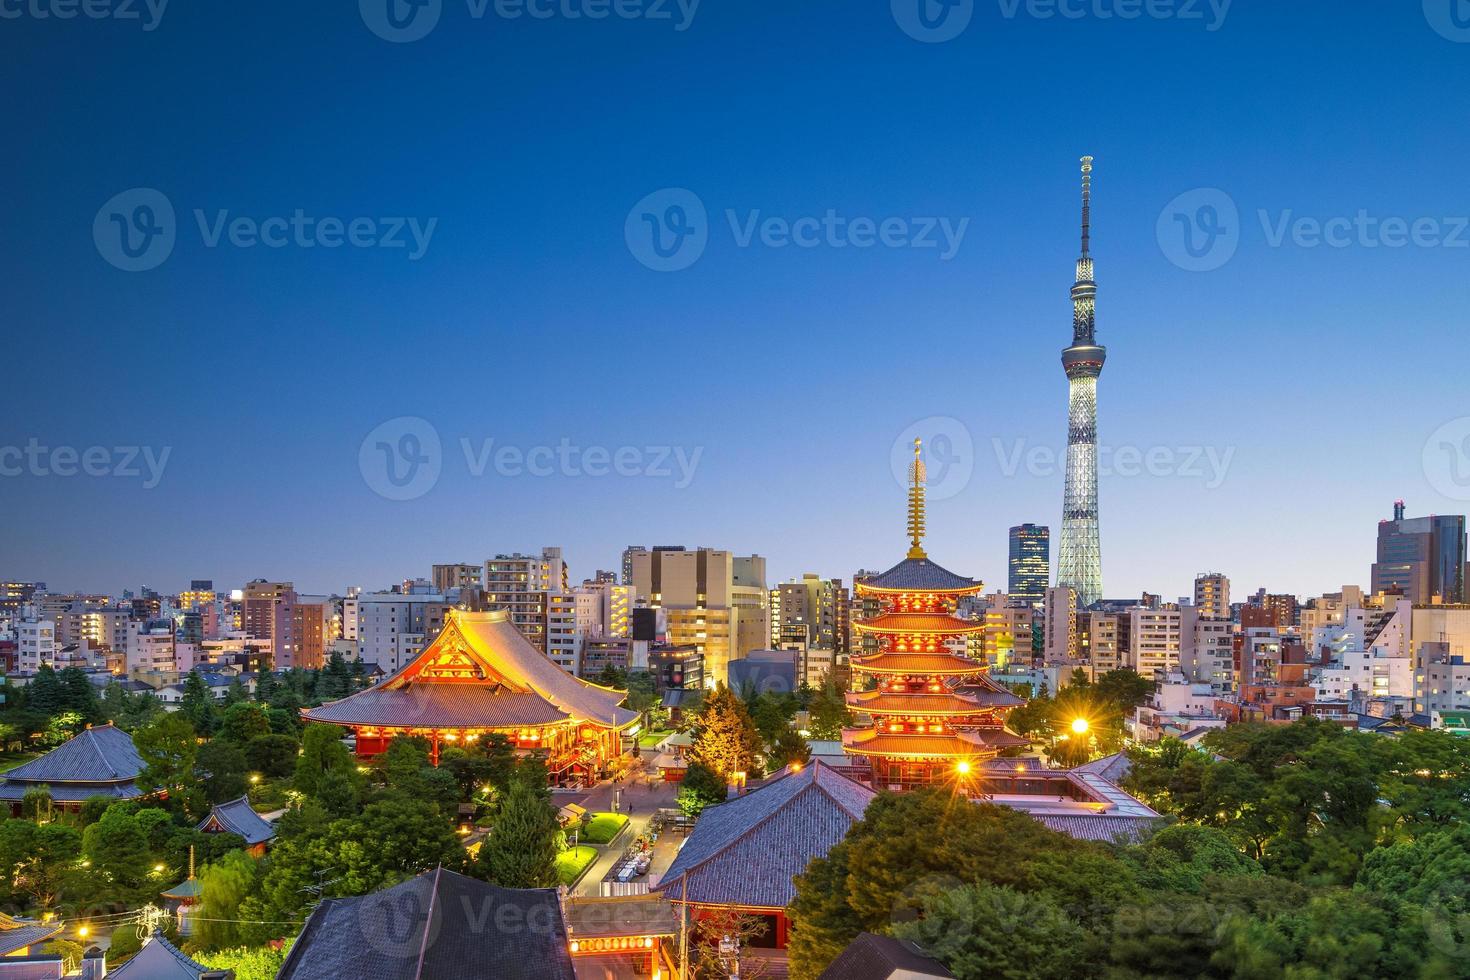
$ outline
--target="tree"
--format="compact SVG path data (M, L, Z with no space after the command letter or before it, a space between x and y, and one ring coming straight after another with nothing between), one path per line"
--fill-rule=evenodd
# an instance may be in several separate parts
M101 719L100 704L96 689L83 671L77 667L67 667L58 674L62 706L65 711L74 712L82 717L85 722L94 722Z
M255 738L272 734L268 710L257 702L241 701L228 706L221 715L217 737L243 745Z
M139 811L134 803L125 802L112 805L98 821L83 832L83 853L91 863L91 872L116 885L125 901L145 897L163 883L149 879L157 859L150 843L150 832L156 827L157 815L168 821L167 813L152 809Z
M245 756L248 769L271 778L290 776L295 772L300 744L296 739L286 735L268 734L251 739L245 746Z
M781 768L791 764L806 765L811 759L811 750L805 739L792 729L787 728L779 732L772 744L769 758L773 768Z
M217 710L212 692L198 671L190 671L184 685L178 712L188 719L199 734L207 736L213 732L217 724Z
M200 909L192 939L201 949L217 949L241 944L243 940L239 919L239 908L244 899L255 890L259 868L256 861L244 850L236 850L225 855L221 859L202 868L198 875L201 892Z
M361 779L351 754L341 741L339 728L326 725L310 725L306 730L303 737L300 756L297 760L293 780L296 789L309 797L320 797L325 780L339 792L344 786L352 790L353 802L360 793Z
M281 970L295 939L288 939L281 946L243 947L222 950L197 956L197 961L213 970L233 971L234 980L274 980Z
M81 833L75 828L62 823L37 824L25 819L7 819L0 823L0 871L12 892L25 896L40 909L50 911L59 902L82 850Z
M893 935L915 942L946 965L958 980L980 980L994 977L1021 980L1072 975L1076 964L1087 961L1088 937L1083 927L1047 896L1022 893L1009 887L979 883L925 896L920 917L896 924Z
M1095 686L1096 692L1102 699L1110 703L1123 713L1131 713L1132 709L1145 703L1152 694L1155 686L1152 680L1141 676L1130 667L1108 671L1099 678Z
M192 783L198 748L198 740L194 727L182 713L167 713L133 735L134 744L145 766L138 777L139 785L147 791L166 790L172 795L181 791L187 783Z
M29 685L25 689L25 706L41 715L52 716L64 710L66 702L65 694L58 676L51 666L43 664L37 670Z
M244 795L247 787L246 774L247 763L244 751L238 743L215 738L198 749L196 771L203 781L206 799L212 804L226 802Z
M540 791L517 778L501 804L497 818L476 859L474 870L478 877L507 888L535 888L556 886L558 880L555 862L561 832L556 813Z
M814 739L830 741L840 739L842 730L853 725L852 712L848 707L843 693L829 675L824 677L822 683L810 701L808 729Z
M721 683L715 691L709 694L691 734L693 741L688 754L690 761L704 766L726 781L736 773L747 773L757 778L761 772L759 760L762 745L760 736L744 703Z
M691 763L687 769L677 793L677 805L688 816L697 817L706 807L724 802L729 791L726 782L717 774L705 766L698 763Z

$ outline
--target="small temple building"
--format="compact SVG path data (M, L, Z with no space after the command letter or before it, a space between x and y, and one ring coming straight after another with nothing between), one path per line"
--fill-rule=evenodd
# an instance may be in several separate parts
M752 945L785 949L788 929L786 908L795 897L794 877L805 871L812 859L824 856L864 814L876 792L821 762L791 767L746 794L705 809L672 864L653 888L677 905L687 905L696 918L702 909L735 910L767 921L769 928Z
M199 964L172 944L158 931L145 940L140 950L121 965L107 972L106 976L123 980L229 980L234 977L234 971L215 969Z
M268 845L275 837L275 827L259 815L249 803L248 797L243 796L238 799L214 805L208 814L196 829L205 834L230 833L242 837L250 854L255 857L263 856Z
M134 799L146 795L134 783L144 766L130 735L110 724L87 728L53 750L9 771L0 782L0 800L8 804L12 815L18 816L23 798L29 792L40 789L48 790L55 808L76 812L88 798L100 796L118 799Z
M39 954L41 946L62 933L65 925L63 921L57 920L47 923L0 913L0 957L25 957L31 955L33 951Z
M627 692L601 687L568 674L523 638L504 610L477 612L450 610L441 633L418 657L368 690L301 712L306 721L349 727L355 733L357 755L366 759L382 753L395 735L427 737L435 765L443 746L465 745L491 733L505 735L518 750L544 752L552 780L557 784L594 781L607 771L611 763L629 752L640 715L622 706Z
M566 926L557 889L507 889L438 868L382 891L359 897L325 899L313 910L278 973L277 980L341 980L348 977L369 980L575 980Z
M853 691L846 696L850 708L870 724L843 731L843 751L862 760L874 788L899 790L940 783L961 783L985 761L997 757L1003 750L1028 744L1005 728L1005 714L1025 701L987 677L989 666L963 655L965 637L984 630L984 623L956 615L959 599L982 592L984 583L949 571L929 559L922 545L925 528L925 476L921 441L916 439L910 473L908 524L911 546L905 559L883 573L854 582L859 597L877 600L880 614L851 624L864 641L865 655L852 657Z

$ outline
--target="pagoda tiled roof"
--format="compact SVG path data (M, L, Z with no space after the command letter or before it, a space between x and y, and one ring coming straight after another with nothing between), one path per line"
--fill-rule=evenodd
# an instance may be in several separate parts
M927 633L957 635L984 631L985 623L966 619L943 613L889 612L868 620L852 622L853 627L863 632L891 634Z
M161 898L178 900L197 899L202 895L202 887L197 878L191 877L159 893Z
M604 688L572 676L543 655L515 627L504 610L476 614L452 609L441 633L418 657L368 690L301 712L308 721L359 726L445 728L506 728L586 721L607 728L622 729L636 722L638 714L621 706L627 692Z
M851 659L850 665L854 671L876 673L899 674L917 676L978 674L988 669L986 665L966 658L946 653L881 653L871 657Z
M575 980L564 919L556 889L506 889L439 868L367 896L323 900L312 912L276 977L282 980Z
M797 772L780 776L742 796L704 810L670 868L653 888L675 901L693 904L782 909L795 897L794 877L804 871L812 859L824 856L862 816L876 793L821 762L813 762Z
M939 693L893 693L875 690L847 694L847 702L853 710L871 714L932 715L969 715L986 711L988 706L949 690Z
M128 980L200 980L204 978L222 978L228 975L225 971L207 967L193 960L156 931L143 945L140 950L124 963L108 972L108 976Z
M986 676L982 676L975 681L963 683L956 689L957 693L974 700L987 708L1008 707L1017 707L1026 704L1026 700Z
M854 582L860 591L865 590L897 592L974 592L983 588L983 583L954 573L926 558L907 558L885 572Z
M239 835L251 846L266 842L276 837L274 826L257 814L250 804L247 797L243 797L213 806L209 814L196 828L204 833L213 825L217 825L222 831Z
M844 732L844 751L850 754L864 756L931 758L964 758L979 755L992 755L1004 748L1030 744L1025 740L1003 729L988 728L943 734L889 733L874 729L849 730Z

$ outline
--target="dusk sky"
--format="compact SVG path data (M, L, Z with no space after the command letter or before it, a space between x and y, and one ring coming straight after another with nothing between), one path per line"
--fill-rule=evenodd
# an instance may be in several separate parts
M904 495L891 463L915 433L939 445L927 550L940 564L1004 588L1007 527L1042 522L1059 531L1067 396L1058 352L1071 341L1070 289L1078 250L1078 157L1093 154L1099 340L1109 351L1099 388L1099 443L1120 462L1100 483L1104 592L1186 594L1197 571L1227 572L1238 598L1259 588L1310 595L1368 581L1376 525L1402 496L1411 515L1466 512L1470 489L1465 358L1470 265L1470 15L1455 21L1451 0L1156 1L1168 17L1117 18L1130 0L1063 0L1078 17L1046 16L1055 0L975 0L969 25L946 41L918 25L912 0L762 2L619 0L635 17L573 18L590 0L556 0L545 19L449 0L424 38L395 44L370 29L386 2L193 4L133 5L142 20L36 17L52 0L31 0L0 20L8 206L3 230L5 362L0 429L0 574L68 590L179 589L202 577L225 589L260 576L319 592L382 588L442 563L561 545L579 581L632 544L704 545L767 556L771 582L809 571L842 578L904 557ZM96 475L58 475L57 446L92 455ZM680 252L665 261L647 239L653 227L703 253ZM121 231L134 243L172 240L172 251L120 251Z

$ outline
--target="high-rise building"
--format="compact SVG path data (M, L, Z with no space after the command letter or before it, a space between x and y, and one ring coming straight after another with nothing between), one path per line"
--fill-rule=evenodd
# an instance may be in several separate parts
M614 575L611 580L601 579L585 582L574 590L577 628L584 638L599 640L628 637L630 614L633 607L635 592L631 586L618 584Z
M801 579L782 583L770 590L771 625L770 638L773 648L779 648L783 628L791 626L806 626L808 641L813 646L846 653L842 627L845 617L846 591L840 579L823 579L815 573L805 573Z
M45 592L46 583L34 582L0 581L0 619L17 619L21 606L30 605L38 592Z
M567 571L560 547L546 547L539 556L518 554L499 555L485 562L483 584L486 609L506 609L510 614L511 621L530 642L544 653L548 652L547 640L549 596L569 593Z
M1074 313L1074 343L1062 352L1062 361L1069 383L1069 420L1063 515L1056 584L1075 588L1079 606L1085 608L1102 598L1098 490L1097 409L1097 382L1106 358L1106 350L1095 342L1095 286L1090 248L1090 204L1092 157L1082 157L1082 224L1081 253L1076 265L1076 280L1072 290Z
M728 679L728 661L767 644L769 628L766 618L766 592L764 582L764 560L758 556L739 558L726 551L708 548L690 550L672 547L656 547L652 549L631 552L632 584L640 600L665 611L668 643L697 646L703 658L705 684L711 687Z
M272 664L275 669L286 669L300 665L296 660L293 640L294 608L297 596L292 583L255 580L247 584L242 602L242 622L246 638L270 640L272 647Z
M624 549L621 558L621 585L633 585L633 557L634 553L649 550L641 546L629 546Z
M1406 518L1404 501L1394 503L1394 519L1379 522L1377 543L1377 559L1371 568L1371 591L1375 595L1390 591L1398 592L1417 605L1435 602L1456 603L1466 602L1465 575L1467 556L1466 518L1458 515Z
M1078 659L1080 648L1078 629L1078 594L1071 586L1063 585L1048 589L1044 594L1044 662L1048 664L1065 663Z
M456 589L481 588L484 566L476 564L434 564L431 571L431 586L434 593L445 594Z
M1153 679L1156 672L1167 674L1179 671L1181 651L1184 644L1184 616L1178 606L1164 605L1158 608L1134 607L1128 611L1128 662L1124 665L1131 667L1143 677Z
M1007 591L1012 600L1036 604L1042 601L1049 582L1050 568L1050 533L1048 527L1028 523L1010 528Z
M1230 593L1229 577L1217 572L1205 572L1197 575L1194 585L1194 605L1204 617L1216 619L1231 619Z
M43 665L53 664L56 656L55 627L53 621L43 620L23 619L16 624L16 632L18 647L18 665L22 672L33 672Z
M443 595L406 594L399 592L351 594L343 603L343 637L355 643L359 662L375 664L390 673L409 663L437 638L443 627L450 605Z

